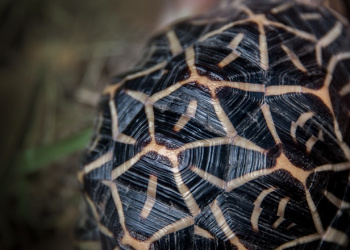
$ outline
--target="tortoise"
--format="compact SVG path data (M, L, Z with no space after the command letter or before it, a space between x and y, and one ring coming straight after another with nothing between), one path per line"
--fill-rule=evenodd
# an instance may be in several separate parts
M142 60L133 71L115 77L103 92L98 110L99 116L94 135L78 176L89 208L88 217L82 240L100 240L103 249L345 249L349 246L350 220L350 28L346 19L328 7L286 0L248 0L244 1L223 1L207 13L175 23L151 39Z

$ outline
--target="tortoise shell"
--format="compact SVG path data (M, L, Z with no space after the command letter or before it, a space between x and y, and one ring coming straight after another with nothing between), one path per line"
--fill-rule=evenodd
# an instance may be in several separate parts
M173 25L151 40L142 61L134 71L114 78L104 91L99 108L99 117L95 134L87 154L79 177L93 220L87 224L85 239L101 240L103 249L345 249L348 245L350 230L350 151L349 146L350 98L350 29L345 19L330 9L287 1L248 1L241 3L230 1L222 3L208 13Z

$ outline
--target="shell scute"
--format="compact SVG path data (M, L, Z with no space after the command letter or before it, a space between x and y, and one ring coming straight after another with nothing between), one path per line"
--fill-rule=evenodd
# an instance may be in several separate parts
M250 1L232 7L232 2L224 9L219 7L208 14L176 24L153 39L138 71L114 79L114 83L106 88L101 101L99 125L79 176L93 217L105 248L163 249L167 248L188 249L284 249L292 247L300 249L347 247L349 235L350 183L349 114L350 46L342 41L350 39L350 28L323 7L314 8L289 1L265 1L259 6Z

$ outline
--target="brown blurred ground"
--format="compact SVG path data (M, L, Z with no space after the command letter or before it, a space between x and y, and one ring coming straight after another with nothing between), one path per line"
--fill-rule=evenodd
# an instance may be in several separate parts
M136 62L159 17L158 12L161 0L144 1L140 0L116 1L106 0L75 0L1 0L0 5L0 106L1 112L0 133L0 213L0 249L73 249L72 231L79 213L80 196L75 174L79 166L80 153L76 153L39 169L25 174L21 172L26 166L19 167L15 164L21 152L30 149L52 145L91 126L95 115L94 106L101 90L111 75L131 68Z

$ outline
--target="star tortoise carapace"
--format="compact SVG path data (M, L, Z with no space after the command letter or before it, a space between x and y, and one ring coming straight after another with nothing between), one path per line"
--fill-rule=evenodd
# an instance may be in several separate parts
M133 72L115 78L104 91L99 108L99 116L94 137L85 158L79 177L94 222L90 221L86 229L92 229L84 238L100 240L104 249L344 249L348 248L350 229L350 186L349 182L350 164L350 29L346 19L326 7L308 5L291 1L224 1L210 12L175 24L151 40L143 60Z

